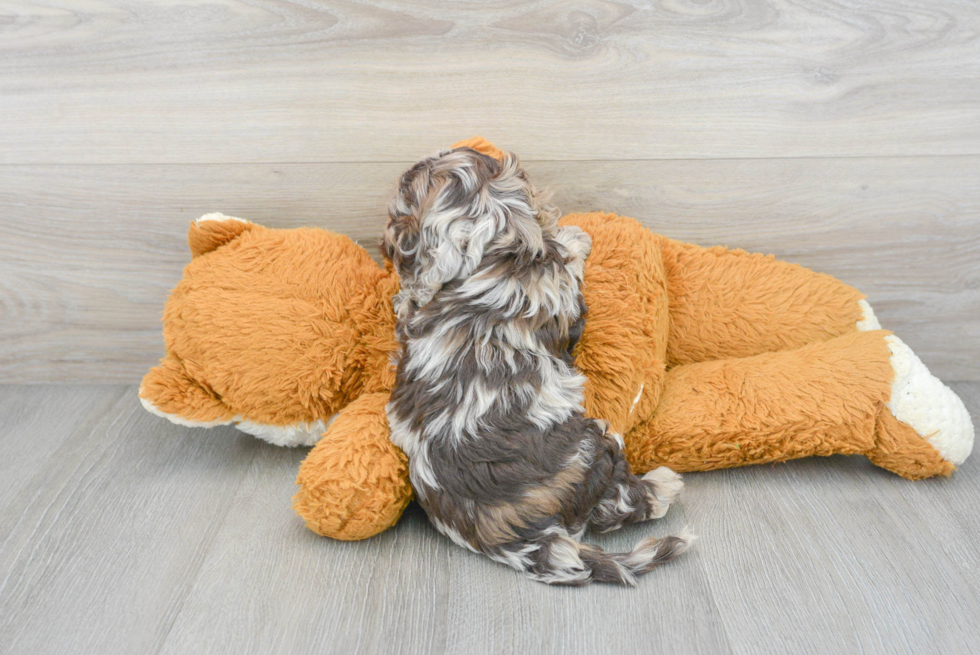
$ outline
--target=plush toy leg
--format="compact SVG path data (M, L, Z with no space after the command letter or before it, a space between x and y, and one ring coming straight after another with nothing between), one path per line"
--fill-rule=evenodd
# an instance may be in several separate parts
M907 471L906 477L926 477L930 474L915 474L919 469L932 470L922 461L930 461L936 451L947 464L961 465L971 453L974 439L974 427L968 411L960 398L933 375L908 346L895 335L884 337L890 353L889 360L895 373L886 412L879 418L879 440L877 450L867 455L878 465L891 470L902 469ZM857 324L858 331L873 331L881 328L870 304L863 300L859 303L864 317Z
M300 466L297 482L300 488L293 501L293 508L311 530L321 535L343 540L365 539L386 530L396 522L412 497L406 456L390 442L385 406L389 396L385 393L374 393L360 397L340 412L327 431Z
M661 401L654 415L626 436L627 455L638 473L664 465L681 472L704 470L780 461L812 455L866 454L873 462L904 477L917 478L950 473L964 454L962 445L952 460L948 452L935 447L943 439L972 444L973 426L947 395L940 394L932 383L917 383L918 407L925 412L940 396L954 419L939 425L939 432L924 435L895 411L895 391L908 385L892 350L895 339L880 331L854 333L789 351L679 366L669 371ZM920 388L929 388L930 394L923 397Z
M729 358L742 358L764 353L789 350L854 332L858 322L865 318L865 304L861 303L864 294L834 278L768 256L720 247L705 248L664 238L661 248L666 271L671 319L667 355L668 366Z
M953 463L943 458L935 448L924 439L910 426L898 420L888 409L884 409L879 415L876 427L876 443L873 449L864 454L876 465L909 479L921 479L939 475L950 476L956 467Z

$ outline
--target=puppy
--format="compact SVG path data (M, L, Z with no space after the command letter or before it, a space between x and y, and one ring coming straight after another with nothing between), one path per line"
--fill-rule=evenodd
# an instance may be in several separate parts
M634 585L635 578L685 551L693 539L687 535L644 539L629 553L609 553L579 540L587 527L603 533L628 523L662 517L683 485L678 475L663 466L641 478L633 475L622 453L623 438L608 431L608 423L583 416L583 376L574 369L571 352L582 330L586 308L580 290L585 260L591 248L591 238L577 227L558 227L558 211L536 192L512 153L498 160L468 148L458 148L424 159L403 175L391 204L382 249L402 279L395 301L399 345L396 384L387 408L392 441L408 455L411 483L433 526L457 543L550 584L583 585L594 581Z

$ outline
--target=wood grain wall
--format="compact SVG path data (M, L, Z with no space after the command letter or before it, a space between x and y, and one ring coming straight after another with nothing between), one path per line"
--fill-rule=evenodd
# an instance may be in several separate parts
M762 250L840 277L865 291L886 327L894 328L936 373L949 380L980 380L980 9L972 1L787 0L540 1L522 2L183 0L179 3L82 0L41 3L0 0L0 382L136 381L162 352L158 314L188 257L184 237L188 221L207 211L224 211L273 226L316 225L342 231L373 247L383 224L385 202L395 176L417 157L479 133L522 155L535 181L552 187L564 211L603 209L626 213L675 238Z

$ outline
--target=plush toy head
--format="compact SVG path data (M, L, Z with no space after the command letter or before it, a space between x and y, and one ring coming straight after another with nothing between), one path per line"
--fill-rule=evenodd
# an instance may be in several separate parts
M395 346L391 333L394 322L390 299L397 287L397 277L376 265L365 250L344 236L318 229L271 230L252 223L210 213L191 225L188 237L193 256L166 307L163 318L166 356L144 379L140 394L147 409L187 425L206 426L235 423L243 430L280 445L312 445L322 436L327 420L361 395L391 388L393 377L387 359Z

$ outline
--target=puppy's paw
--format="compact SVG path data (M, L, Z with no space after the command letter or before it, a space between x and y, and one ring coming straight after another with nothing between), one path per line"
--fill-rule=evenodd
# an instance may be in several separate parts
M564 246L570 256L575 259L583 261L587 258L591 251L592 243L592 237L578 226L568 225L559 228L556 235L556 239L560 244Z
M681 476L669 468L661 466L649 472L642 476L643 481L647 483L657 503L651 503L651 507L658 507L659 511L650 518L659 518L665 515L669 507L676 499L683 487L683 482Z

